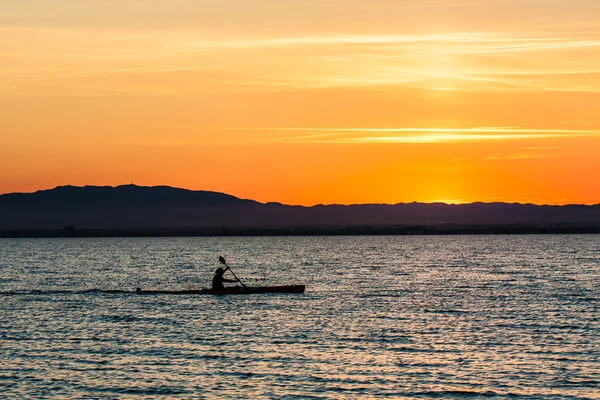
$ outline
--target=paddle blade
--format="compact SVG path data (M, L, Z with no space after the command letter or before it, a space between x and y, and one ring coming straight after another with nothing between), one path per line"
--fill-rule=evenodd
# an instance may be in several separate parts
M224 257L220 256L219 258L219 262L225 265L226 265L226 261L225 261Z

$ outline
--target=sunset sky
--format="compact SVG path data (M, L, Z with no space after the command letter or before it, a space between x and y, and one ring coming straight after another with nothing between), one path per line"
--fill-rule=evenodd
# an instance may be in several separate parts
M146 0L4 0L0 4L0 193L46 189L61 185L164 185L223 192L244 198L293 204L508 201L542 204L600 203L600 1L594 0Z

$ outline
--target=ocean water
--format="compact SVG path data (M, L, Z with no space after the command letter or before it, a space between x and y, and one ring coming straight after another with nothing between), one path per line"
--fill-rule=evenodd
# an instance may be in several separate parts
M462 398L599 399L600 393L600 235L257 237L173 238L0 239L0 398L134 399L141 398L189 399L402 398ZM140 287L147 289L180 289L208 287L220 254L247 285L307 284L306 294L280 294L213 296L141 296L128 292Z

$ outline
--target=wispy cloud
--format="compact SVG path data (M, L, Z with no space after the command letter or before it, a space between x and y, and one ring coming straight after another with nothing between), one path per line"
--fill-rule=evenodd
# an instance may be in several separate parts
M600 47L600 30L587 31L583 34L569 33L540 34L534 31L529 32L509 31L443 31L427 34L410 34L406 33L386 34L330 32L317 32L310 34L254 36L242 36L231 33L225 35L201 29L155 30L148 29L103 31L96 29L85 29L26 26L20 27L0 26L0 31L5 38L18 35L24 40L29 40L35 43L46 43L59 40L71 40L67 47L93 43L109 47L111 43L121 47L126 46L131 50L141 50L145 47L160 48L176 51L209 49L214 50L223 50L239 48L250 48L254 49L271 48L329 46L366 46L379 49L371 57L393 57L394 54L377 54L381 50L390 49L398 56L407 56L398 52L398 46L417 46L408 48L410 56L437 54L459 54L577 48ZM432 50L428 45L435 46Z
M362 7L367 9L388 10L399 10L440 9L460 8L477 7L483 7L497 3L494 1L481 1L477 2L471 2L449 3L441 3L419 4L398 4L390 5L386 7L382 6L374 7L376 6L368 6Z
M542 158L538 155L535 155L527 153L521 153L517 154L513 154L500 156L490 156L486 157L486 160L491 161L497 161L516 160L533 159Z
M345 87L404 86L429 90L442 88L457 91L547 91L600 92L600 64L595 56L600 46L600 31L590 31L586 34L551 32L547 36L533 32L493 31L438 32L430 34L393 34L314 32L306 34L244 37L230 32L224 35L197 29L168 30L160 31L150 29L102 31L91 29L80 29L29 27L0 27L0 47L4 54L13 53L9 61L0 53L0 83L13 83L120 74L166 73L181 71L199 71L209 68L201 63L222 65L223 78L230 82L261 81L264 87L313 88ZM8 38L20 37L29 47L17 46ZM164 66L168 59L173 66ZM565 57L566 51L574 57Z
M132 74L155 73L162 73L184 71L197 71L222 68L222 66L172 66L174 67L150 68L145 67L135 68L117 68L107 69L87 70L63 72L59 72L51 74L22 76L0 75L0 83L15 82L29 82L39 80L63 78L86 77L99 76L117 74Z
M330 33L320 35L248 39L190 40L180 42L181 47L200 48L242 48L316 46L343 45L386 46L437 44L450 44L466 46L471 46L460 48L452 47L448 48L441 47L433 51L429 50L413 51L408 55L455 54L469 54L495 52L526 51L552 49L562 49L586 47L600 47L600 39L593 38L577 40L571 38L559 37L518 36L514 33L500 32L449 32L424 35L385 35L357 34L349 35ZM398 51L400 49L396 48L392 50Z
M543 139L565 137L600 136L600 130L554 129L537 129L513 127L481 127L459 128L421 128L407 127L405 128L235 128L235 130L252 131L259 131L263 141L274 142L300 142L323 143L404 143L408 144L465 142L534 139ZM299 136L297 132L307 133Z

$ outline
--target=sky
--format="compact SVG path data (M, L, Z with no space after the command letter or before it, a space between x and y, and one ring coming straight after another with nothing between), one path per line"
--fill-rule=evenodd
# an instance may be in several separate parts
M413 202L513 202L543 204L600 204L600 0L151 0L0 0L0 193L36 191L62 185L162 185L223 192L243 198L303 205Z

